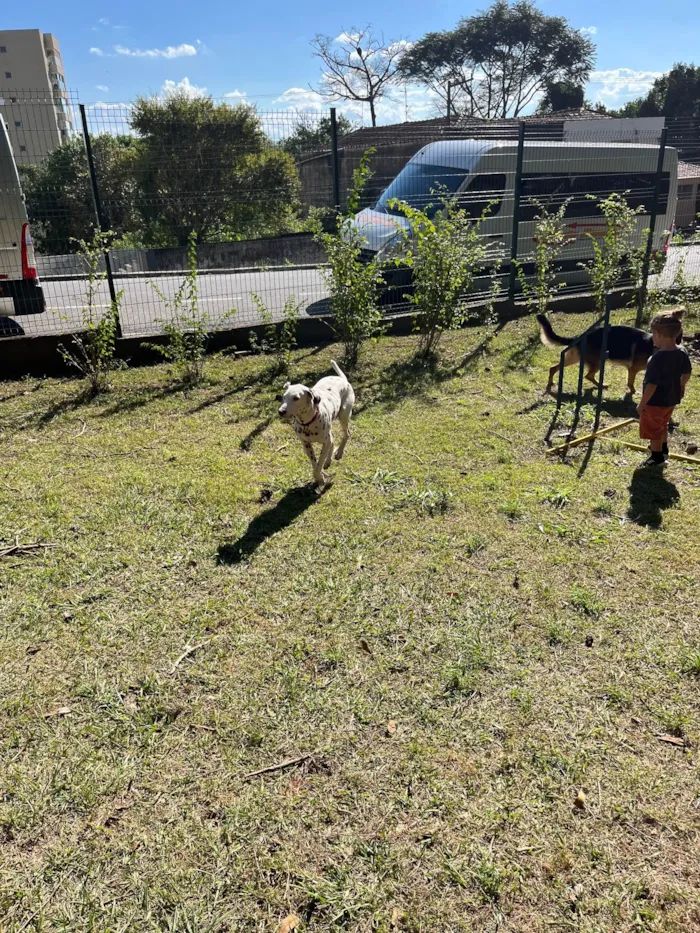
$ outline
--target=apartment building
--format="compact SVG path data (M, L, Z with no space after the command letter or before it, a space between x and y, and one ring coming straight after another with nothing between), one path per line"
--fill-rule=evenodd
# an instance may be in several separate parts
M17 164L37 164L49 152L70 136L73 130L73 116L67 89L62 58L58 41L53 34L34 29L20 30L0 30L0 113L5 121Z

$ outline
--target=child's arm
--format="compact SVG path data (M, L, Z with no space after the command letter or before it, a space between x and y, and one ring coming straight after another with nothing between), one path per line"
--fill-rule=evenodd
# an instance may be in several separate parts
M691 376L691 373L686 373L681 376L681 397L684 398L686 386Z
M646 406L653 396L656 390L657 386L653 384L648 383L645 384L642 396L637 408L638 413L641 414L641 412Z

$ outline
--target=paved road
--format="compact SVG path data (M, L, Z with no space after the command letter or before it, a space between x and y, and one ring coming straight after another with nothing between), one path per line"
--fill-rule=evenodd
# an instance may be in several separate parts
M310 268L291 268L287 270L204 274L199 277L200 308L208 315L212 328L249 327L262 321L252 295L257 294L275 321L280 319L287 299L291 296L301 304L301 316L318 313L327 294L320 270ZM174 296L182 280L181 276L144 278L116 278L117 288L124 291L121 312L122 329L125 336L151 336L162 331L159 322L171 316L153 287L152 282L170 299ZM21 317L15 320L28 336L66 333L80 329L82 308L84 303L85 282L77 279L44 282L48 311L42 315ZM684 265L686 280L700 284L700 245L672 248L660 282L652 283L652 287L671 285L678 269ZM104 308L108 306L108 291L104 283L98 297L98 304ZM4 320L0 317L0 335ZM228 314L235 307L236 314Z
M310 268L293 268L288 270L241 273L201 274L198 280L199 307L208 317L212 328L248 327L262 321L252 295L256 293L275 320L281 319L285 303L291 297L301 304L301 315L314 311L314 305L326 297L326 288L319 270ZM173 316L154 289L153 284L168 298L173 298L182 281L182 276L117 278L115 284L123 293L120 315L124 336L152 336L163 331L159 322ZM79 330L82 321L81 312L85 302L85 281L67 280L44 281L43 286L47 302L47 313L40 315L19 317L15 320L28 336L51 335ZM103 283L96 298L98 308L109 307L108 287Z

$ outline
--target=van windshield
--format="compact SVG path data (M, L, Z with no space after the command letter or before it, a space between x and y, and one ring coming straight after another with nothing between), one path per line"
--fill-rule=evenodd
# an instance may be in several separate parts
M463 169L440 165L435 165L418 162L409 162L381 196L374 207L376 211L401 217L402 213L396 206L388 206L393 199L407 202L412 207L425 211L429 217L433 216L439 208L444 191L455 194L469 173Z

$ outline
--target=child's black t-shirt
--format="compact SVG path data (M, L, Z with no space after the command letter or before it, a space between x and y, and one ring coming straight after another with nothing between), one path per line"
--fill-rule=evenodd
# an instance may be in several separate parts
M669 407L677 405L682 398L681 376L691 373L692 369L691 363L687 353L682 347L671 350L658 350L653 354L648 363L644 380L644 385L651 384L657 387L648 404L655 407Z

